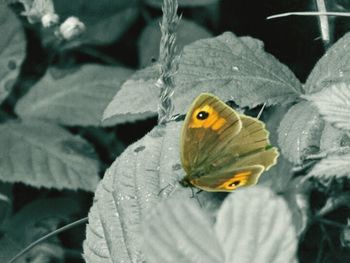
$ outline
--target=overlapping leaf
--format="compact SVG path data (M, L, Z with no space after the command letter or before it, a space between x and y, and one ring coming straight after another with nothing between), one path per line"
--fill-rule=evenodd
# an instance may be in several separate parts
M179 63L179 69L175 77L176 87L174 97L175 113L185 113L192 100L202 92L211 92L225 100L233 100L241 106L253 107L266 102L269 105L294 101L302 92L301 85L294 75L289 69L263 50L263 45L261 41L248 37L239 37L227 32L215 38L206 39L197 41L185 47ZM136 80L127 81L110 104L104 115L104 119L113 117L117 118L134 119L156 113L159 91L154 83L160 74L153 70L152 77L140 77ZM152 72L153 67L145 72Z
M0 30L1 34L0 43L0 104L10 92L15 81L20 71L21 65L25 57L25 53L26 45L25 37L22 26L20 22L16 16L4 3L0 3Z
M156 19L149 23L148 26L142 32L138 42L139 52L138 50L140 65L142 67L150 65L151 61L158 58L159 54L159 45L161 36L160 27L160 19ZM189 44L197 40L210 37L211 35L206 29L189 20L182 18L176 33L177 52L180 52L184 46Z
M7 182L21 182L36 187L44 187L60 189L82 189L90 191L94 190L99 180L98 173L98 162L93 148L84 140L78 136L74 136L58 126L39 121L29 120L22 122L10 122L0 125L0 180Z
M16 105L16 112L23 118L36 118L49 120L67 125L100 125L103 111L108 103L124 81L129 76L131 71L127 69L97 65L85 65L73 73L56 78L50 71L37 83L31 89Z
M350 85L346 83L338 83L326 88L319 92L306 96L305 97L316 105L320 113L326 121L332 124L336 127L345 131L350 131Z
M118 123L122 123L126 121L132 121L149 117L156 115L157 103L159 94L159 90L154 86L159 76L159 69L157 65L154 66L143 69L135 73L124 83L119 91L108 105L103 114L103 125L109 125Z
M89 213L89 223L87 227L86 239L84 243L84 257L87 262L142 262L143 258L141 251L141 223L159 201L171 195L176 194L182 197L186 197L189 202L197 202L196 198L191 198L192 192L188 189L181 187L178 182L184 175L184 171L181 168L179 157L179 145L180 123L170 123L165 127L157 127L142 139L129 147L123 153L112 165L107 171L95 194L95 201ZM201 203L211 211L217 206L218 201L212 194L206 193L200 196Z
M320 91L326 87L332 85L337 82L349 80L350 64L349 65L350 57L350 33L347 33L332 46L326 53L317 63L310 74L305 84L305 91L310 94L316 92Z
M345 177L349 178L350 176L350 153L346 153L348 154L334 154L327 157L318 162L307 175L309 177L316 177L320 179L325 179Z
M320 139L324 123L318 114L317 109L308 102L304 101L291 107L281 122L278 132L278 141L281 151L288 160L295 164L301 164L308 153L309 154L314 153L318 151L320 143Z
M188 263L207 262L235 262L246 263L257 262L261 263L288 262L296 262L297 237L291 222L291 214L283 199L274 195L270 190L261 186L238 191L226 198L217 215L214 225L207 214L197 206L184 200L174 199L165 201L155 209L147 220L144 227L144 251L149 262L184 262Z

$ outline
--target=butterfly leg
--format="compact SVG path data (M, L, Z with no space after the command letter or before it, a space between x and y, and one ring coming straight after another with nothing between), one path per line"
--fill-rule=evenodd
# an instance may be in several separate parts
M170 193L168 193L168 197L169 196L175 191L176 187L172 184L169 184L163 188L159 191L158 196L160 196L164 190L168 188L168 187L172 187L172 189Z
M195 193L193 187L190 186L190 187L192 194L191 198L196 198L197 201L200 207L202 208L202 205L197 195L199 193L203 191L204 190L200 190Z

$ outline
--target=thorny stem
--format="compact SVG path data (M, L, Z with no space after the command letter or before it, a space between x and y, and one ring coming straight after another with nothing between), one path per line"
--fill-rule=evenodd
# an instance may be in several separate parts
M177 70L179 57L176 53L176 33L180 19L181 19L177 14L178 4L177 0L164 0L162 9L163 13L163 17L160 26L162 36L160 42L159 60L160 68L160 76L156 83L156 85L160 90L159 102L158 107L158 124L164 124L171 119L171 117L174 107L173 103L171 98L174 92L175 85L173 77Z

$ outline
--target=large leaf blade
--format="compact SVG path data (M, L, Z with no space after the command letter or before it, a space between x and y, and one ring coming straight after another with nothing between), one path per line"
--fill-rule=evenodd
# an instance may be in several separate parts
M178 158L178 144L177 140L180 127L178 123L165 127L157 127L150 133L141 140L128 147L106 172L104 177L97 189L95 196L95 202L89 214L89 223L87 227L87 238L84 242L84 256L87 262L140 262L142 259L140 237L142 221L148 213L149 209L155 205L164 195L158 195L161 190L169 184L174 185L179 175L179 171L172 171L171 167ZM166 188L162 193L165 194L170 190ZM95 244L99 244L98 248Z
M175 200L173 198L162 203L157 208L153 210L151 214L145 222L143 236L144 240L143 245L143 251L146 255L149 262L173 262L196 263L206 263L223 262L224 256L212 228L213 223L208 215L195 204L185 199Z
M0 180L7 182L21 182L36 187L43 187L61 189L81 189L90 191L94 190L99 180L98 173L98 162L94 150L86 141L79 137L72 135L62 128L55 125L39 121L32 120L21 122L10 122L0 125Z
M175 77L176 88L173 98L175 109L174 114L184 114L195 97L204 92L210 92L227 101L232 99L241 106L253 107L259 104L267 103L269 105L280 103L285 104L296 100L302 93L301 84L289 69L263 50L263 42L249 37L237 37L231 33L225 33L217 37L197 41L185 47L179 63L179 69ZM157 113L159 91L155 84L159 75L158 68L154 66L137 74L139 77L126 82L105 111L104 119L111 118L135 119ZM145 78L140 76L145 75L144 71L150 74ZM126 106L125 100L129 102Z
M261 187L253 187L248 189L240 190L229 196L224 202L218 213L215 228L216 235L223 249L225 256L225 262L233 262L248 263L257 262L261 263L296 262L297 239L294 227L292 223L292 216L286 203L281 197L277 197L271 190Z
M165 126L157 127L142 139L128 147L116 160L108 170L98 187L95 196L95 201L89 214L89 223L87 227L87 238L84 242L84 256L87 262L141 262L144 257L141 252L141 224L155 205L161 200L177 193L188 198L189 202L197 202L192 196L191 190L181 187L178 182L185 174L181 168L179 156L179 139L181 124L181 123L169 123ZM200 197L201 203L205 204L209 211L214 210L220 201L209 193L203 193Z
M318 92L327 87L337 82L347 80L349 79L348 74L350 70L349 64L350 56L350 33L347 33L333 45L317 63L310 74L305 84L305 90L307 94Z
M35 118L53 121L66 125L90 125L99 126L103 111L110 100L121 85L131 72L129 69L97 65L85 65L78 70L57 78L50 71L37 83L32 88L16 105L16 113L23 118Z

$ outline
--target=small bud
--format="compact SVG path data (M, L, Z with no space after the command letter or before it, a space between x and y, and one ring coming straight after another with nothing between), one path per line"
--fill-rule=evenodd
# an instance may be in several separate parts
M52 0L20 0L24 7L24 11L21 14L27 17L29 23L33 24L35 23L42 22L44 26L44 24L42 21L44 16L47 15L54 15L55 13L53 2Z
M70 40L78 36L83 32L85 31L85 26L78 18L74 17L70 17L67 19L60 25L59 30L60 35L66 40Z
M48 13L43 16L42 15L41 22L43 26L43 27L47 28L57 24L59 20L59 16L56 14L52 13Z

